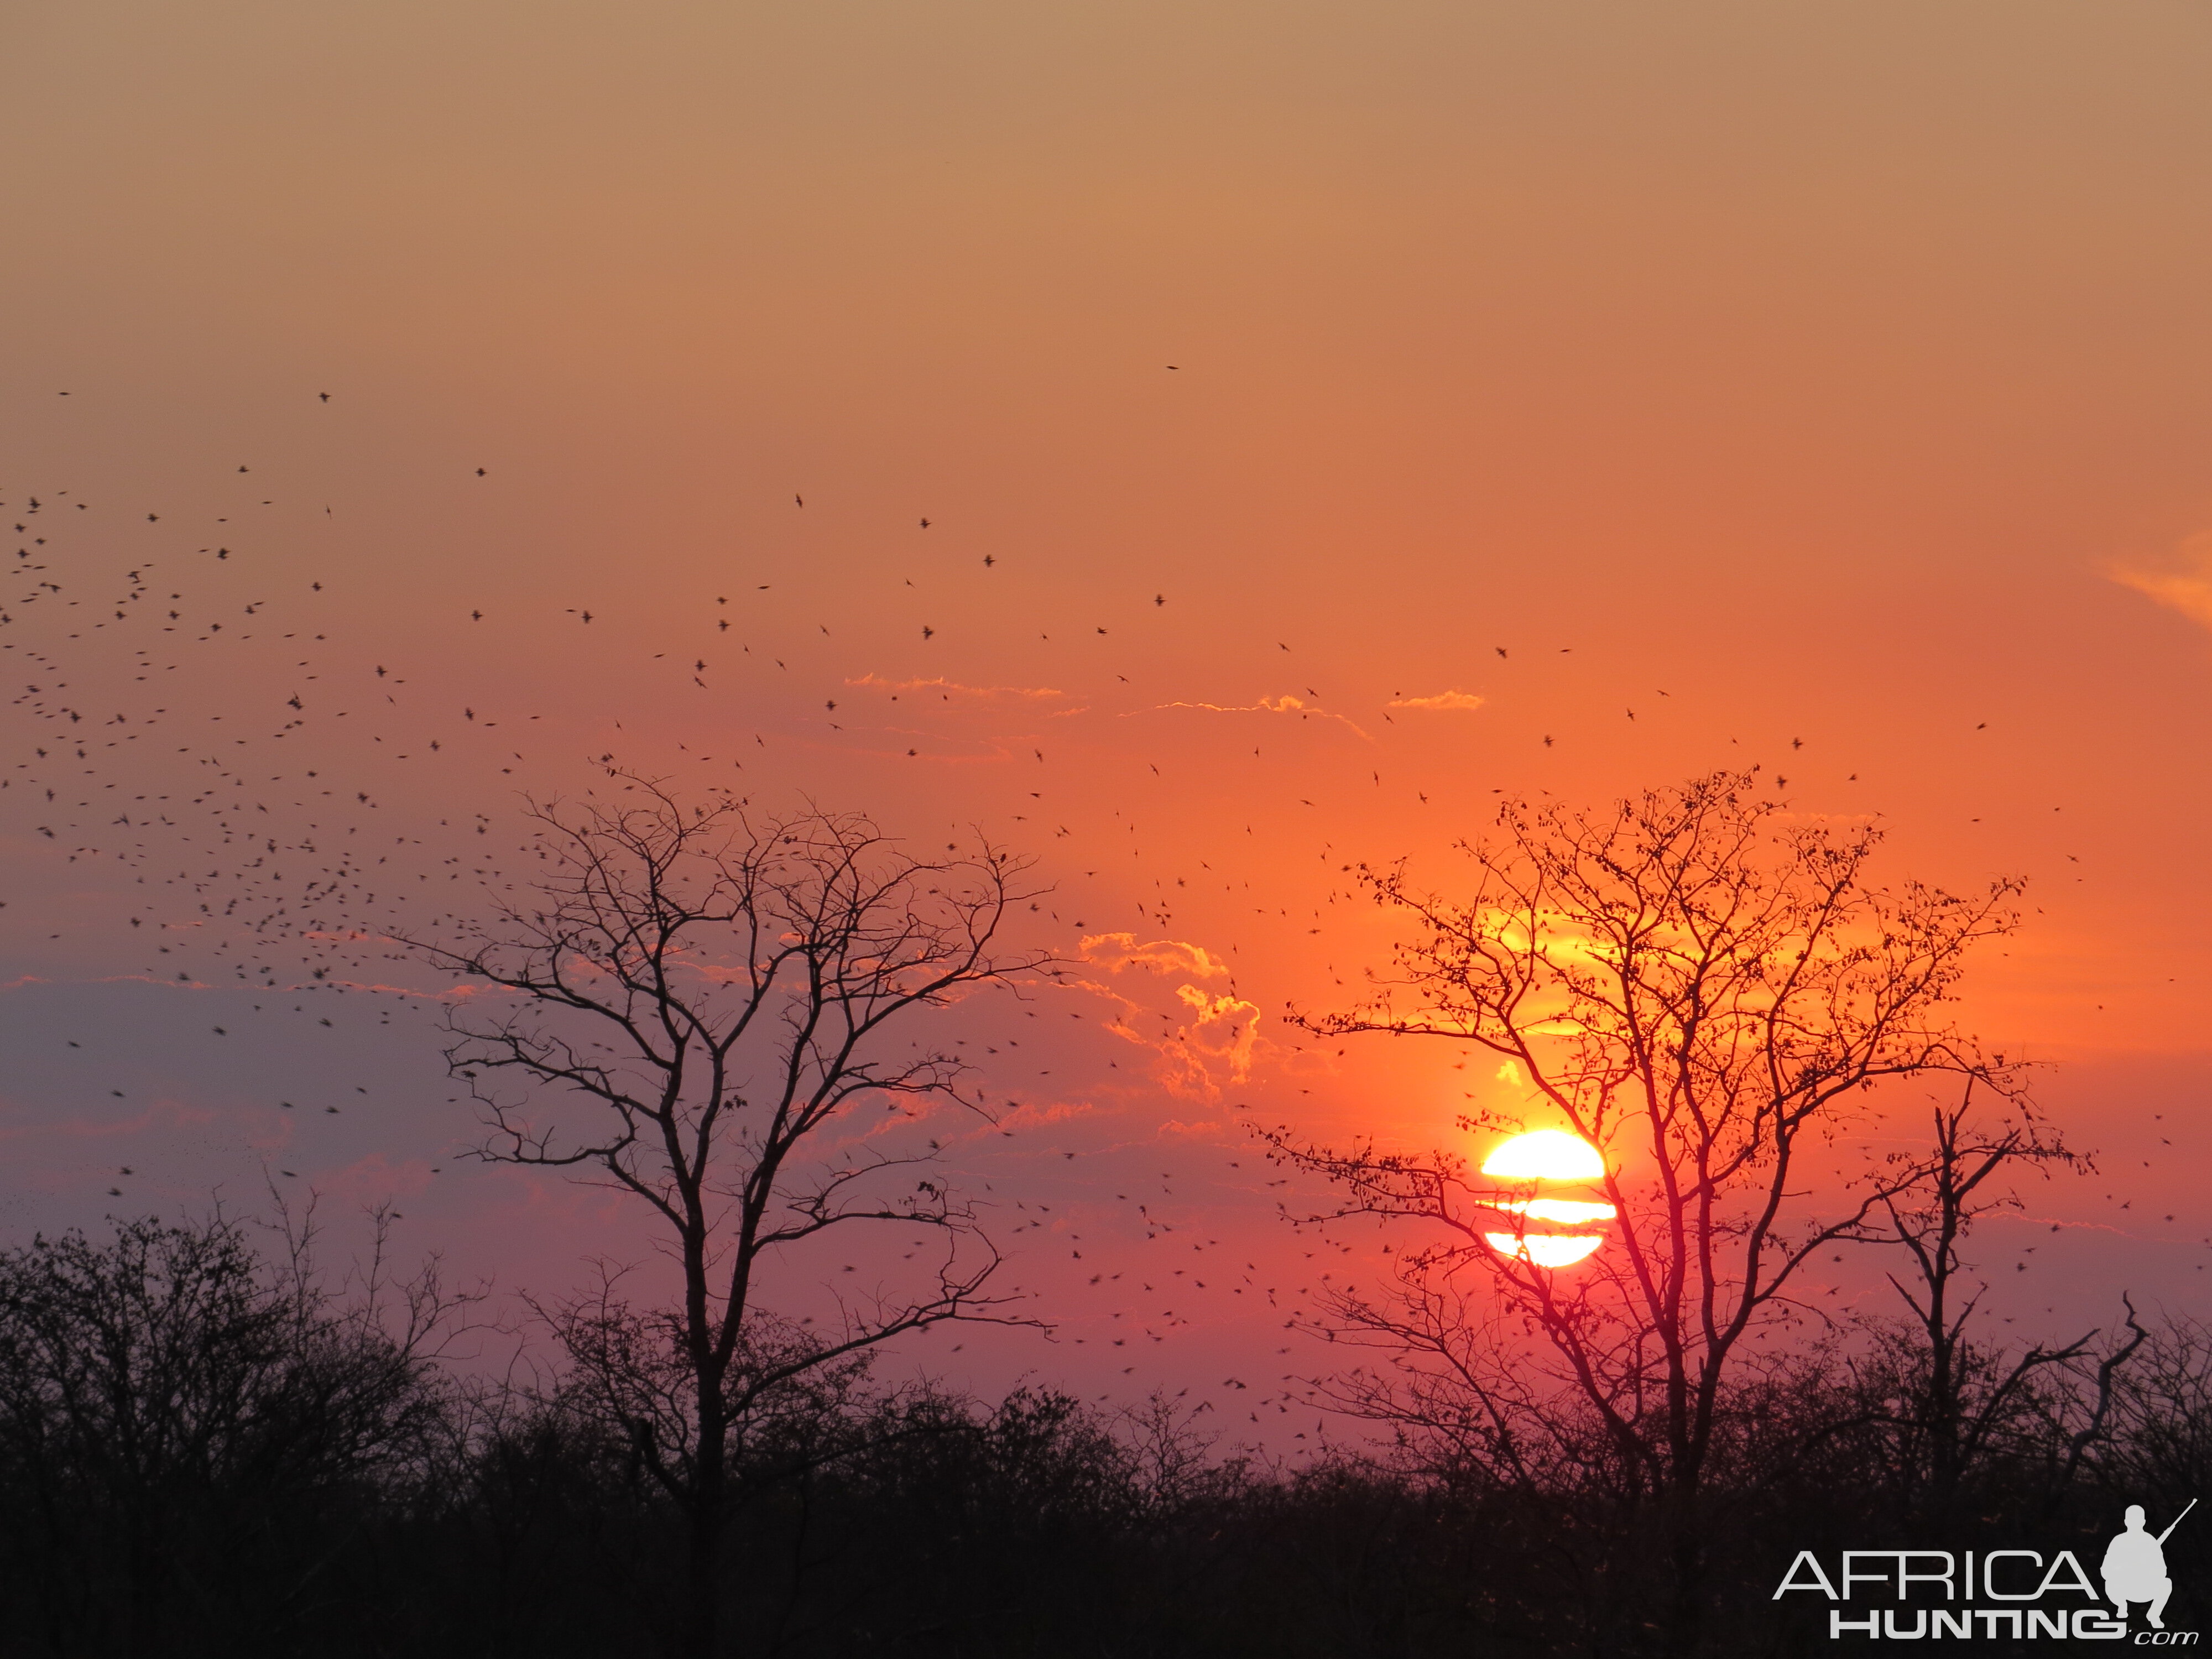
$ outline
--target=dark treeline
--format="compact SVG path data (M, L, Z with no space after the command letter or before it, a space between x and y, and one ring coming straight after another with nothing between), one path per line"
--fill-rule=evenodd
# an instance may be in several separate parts
M654 1652L678 1640L684 1531L626 1420L611 1418L584 1373L493 1383L440 1358L466 1309L428 1275L396 1285L374 1272L330 1287L300 1249L262 1250L240 1224L223 1220L39 1240L0 1257L0 1638L12 1655L518 1656ZM758 1402L731 1443L739 1521L727 1540L724 1647L731 1655L1158 1656L1578 1655L1658 1652L1674 1563L1599 1436L1564 1431L1519 1480L1501 1479L1495 1455L1455 1455L1462 1425L1401 1429L1395 1450L1282 1467L1238 1455L1179 1400L1112 1415L1048 1390L983 1403L922 1385L887 1386L861 1361L822 1368ZM1708 1542L1697 1648L1719 1655L1834 1651L1819 1597L1771 1598L1796 1551L1901 1547L2073 1548L2092 1572L2125 1504L2145 1503L2161 1525L2212 1478L2212 1329L2176 1320L2059 1364L1976 1349L1955 1357L1948 1398L1969 1438L1933 1422L1925 1340L1911 1326L1869 1326L1753 1369L1728 1405L1724 1457L1698 1528ZM2196 1626L2211 1524L2173 1534L2172 1627ZM804 1340L793 1330L763 1330L766 1350Z

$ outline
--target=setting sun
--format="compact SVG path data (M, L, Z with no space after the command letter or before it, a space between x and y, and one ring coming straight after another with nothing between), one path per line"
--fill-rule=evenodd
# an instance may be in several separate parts
M1601 1232L1528 1232L1528 1220L1579 1228L1613 1220L1617 1211L1607 1202L1546 1198L1496 1196L1486 1200L1487 1207L1521 1218L1521 1231L1485 1233L1485 1241L1500 1254L1546 1267L1568 1267L1593 1255L1605 1242ZM1481 1173L1495 1179L1585 1182L1602 1179L1606 1170L1601 1155L1589 1143L1565 1131L1547 1128L1510 1138L1495 1148L1481 1167Z
M1526 1260L1540 1267L1560 1267L1577 1263L1595 1252L1604 1242L1601 1237L1589 1235L1537 1235L1522 1236L1495 1232L1484 1234L1486 1243L1501 1254Z
M1565 1130L1547 1129L1531 1132L1509 1139L1496 1148L1481 1166L1482 1174L1499 1178L1582 1181L1601 1179L1606 1170L1598 1152L1587 1142Z

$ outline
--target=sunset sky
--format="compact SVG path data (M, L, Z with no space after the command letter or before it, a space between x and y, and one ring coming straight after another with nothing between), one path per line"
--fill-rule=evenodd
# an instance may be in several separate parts
M1441 889L1506 795L1598 801L1722 767L1753 768L1803 814L1884 823L1887 879L2028 878L2025 927L1977 963L1961 1018L1994 1048L2051 1062L2039 1093L2101 1173L2039 1186L1977 1247L2023 1328L2107 1322L2118 1287L2149 1306L2203 1305L2212 1089L2212 13L2175 3L220 3L77 0L1 9L0 498L7 525L0 822L0 1243L112 1214L268 1209L264 1165L343 1218L395 1198L407 1248L541 1293L645 1250L641 1220L605 1194L477 1164L421 999L240 990L185 878L240 866L244 836L344 836L438 880L517 839L519 797L603 787L602 755L692 789L860 810L921 842L978 830L1036 860L1055 892L1034 922L1081 967L1031 1004L975 1002L950 1018L976 1048L1035 1023L982 1073L1014 1133L958 1124L952 1157L1055 1333L939 1331L887 1361L998 1389L1021 1375L1115 1400L1189 1387L1236 1432L1287 1445L1316 1418L1268 1406L1330 1357L1285 1327L1315 1286L1375 1268L1371 1229L1328 1247L1285 1227L1245 1119L1470 1152L1455 1115L1511 1103L1510 1081L1447 1052L1311 1046L1282 1012L1339 1006L1389 935L1340 902L1342 864L1401 859ZM1850 1266L1835 1300L1878 1304L1879 1273Z

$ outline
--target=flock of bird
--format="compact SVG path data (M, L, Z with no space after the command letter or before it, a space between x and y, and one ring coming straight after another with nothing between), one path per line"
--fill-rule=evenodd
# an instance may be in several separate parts
M561 757L510 746L538 715L495 713L465 702L428 735L417 711L426 690L380 660L332 570L316 574L285 553L283 504L247 463L208 489L221 511L113 507L59 490L0 489L16 540L0 604L0 673L15 665L10 747L0 779L0 833L32 842L0 901L0 928L14 921L16 964L67 963L84 976L219 993L209 1032L227 1040L244 1017L294 1018L305 1031L414 1027L413 1044L435 1043L434 1003L419 995L389 995L409 957L391 941L466 926L489 893L512 893L529 845L495 834L518 774L560 781ZM1288 1334L1307 1285L1272 1285L1252 1250L1231 1264L1218 1238L1190 1238L1191 1266L1103 1268L1070 1281L1119 1305L1077 1316L1062 1337L1073 1347L1158 1346L1216 1323L1208 1300L1261 1303ZM1149 1198L1103 1197L1062 1179L1060 1205L1016 1197L1011 1244L1042 1232L1058 1246L1072 1214L1091 1212L1092 1261L1118 1224L1124 1241L1181 1247L1171 1171ZM449 753L471 763L465 783L426 795L398 777L402 763ZM313 1179L317 1133L304 1122L289 1133L272 1172L287 1182ZM1284 1416L1304 1404L1293 1373L1243 1411ZM150 1172L142 1162L114 1166L101 1194L131 1200ZM607 750L569 760L566 775L612 775L623 760ZM1125 1007L1073 1013L1085 1024L1134 1034ZM344 1118L332 1100L274 1103L283 1114ZM1164 885L1139 914L1163 927L1175 919ZM707 624L716 640L732 631L725 594ZM1309 1238L1303 1261L1350 1248ZM708 688L708 657L692 653L690 678ZM1080 1233L1068 1239L1070 1265L1085 1261ZM1231 1376L1222 1388L1247 1395L1252 1385ZM734 794L744 778L702 787ZM701 764L743 757L685 753ZM1079 933L1086 919L1052 915Z
M507 807L520 783L556 787L625 764L613 750L563 757L558 720L520 740L543 716L453 696L454 708L425 711L444 691L387 665L334 570L314 573L281 545L294 525L246 462L207 489L219 512L118 505L0 484L0 513L16 532L0 599L0 678L12 666L10 754L0 758L0 831L29 846L0 902L17 967L68 960L86 974L246 997L252 1013L296 1018L306 1031L399 1018L431 1044L434 1006L421 996L386 995L407 956L390 941L465 927L489 896L514 893L532 849L507 836ZM1310 1237L1271 1253L1187 1234L1200 1217L1174 1204L1171 1171L1142 1200L1117 1191L1112 1211L1077 1169L1057 1182L1060 1206L1018 1197L1012 1242L1066 1243L1071 1284L1120 1304L1071 1321L1067 1341L1114 1350L1168 1342L1263 1304L1277 1329L1296 1329L1303 1297L1330 1286L1328 1273L1285 1281L1276 1270L1357 1251ZM1218 885L1233 909L1310 937L1327 925L1322 908L1267 904L1245 878L1201 861L1125 897L1146 927L1172 931L1188 896ZM733 619L727 593L698 605L696 645L652 653L706 692L727 648L787 675L792 657ZM1180 1015L1122 1001L1071 1016L1115 1041L1090 1059L1166 1042ZM758 730L681 756L727 795L754 787L769 738ZM1091 1266L1070 1218L1089 1213L1088 1226L1117 1230L1115 1252L1155 1243L1194 1258L1185 1267ZM826 715L851 714L855 696L927 698L930 684L860 679L823 699ZM1244 1412L1288 1414L1308 1402L1292 1372ZM409 784L402 769L447 756L464 763L461 781ZM1077 939L1104 924L1091 900L1046 915ZM1310 684L1267 711L1341 721ZM1145 858L1134 817L1115 808L1110 831L1140 870ZM104 1194L124 1199L136 1165L118 1165ZM287 1160L313 1165L313 1134L300 1130ZM591 629L603 614L579 603L564 613ZM1036 1088L1055 1088L1049 1063L1027 1074ZM915 624L926 646L941 638L933 617ZM490 621L479 604L465 612L472 629ZM343 1116L349 1108L324 1101L314 1116Z

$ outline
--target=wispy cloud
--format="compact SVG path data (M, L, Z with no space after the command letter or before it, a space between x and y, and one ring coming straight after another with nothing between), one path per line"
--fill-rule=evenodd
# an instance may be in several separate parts
M848 677L844 682L848 686L876 689L896 694L918 694L935 691L943 698L961 697L980 699L1010 697L1029 700L1048 700L1065 696L1064 691L1049 687L971 686L941 677L893 681L870 673L857 677Z
M2212 629L2212 532L2205 532L2185 539L2164 568L2154 569L2124 564L2111 565L2106 573L2112 579L2203 626Z
M936 1126L938 1139L948 1146L970 1145L996 1138L1065 1127L1106 1115L1093 1103L1060 1100L1046 1103L1007 1100L980 1119L971 1114L963 1118L949 1113L928 1115L941 1118ZM896 1118L872 1127L860 1139L872 1139L886 1132L902 1133L911 1125Z
M1296 715L1302 719L1317 718L1342 724L1364 739L1369 739L1369 733L1348 718L1308 702L1295 695L1286 694L1275 697L1261 696L1255 702L1241 705L1222 705L1204 702L1177 701L1154 706L1150 709L1128 711L1133 714L1182 709L1222 714L1258 713L1278 715Z
M1394 699L1388 706L1395 708L1474 711L1485 707L1486 698L1455 689L1426 696Z
M1202 978L1227 977L1231 971L1226 963L1200 945L1170 939L1156 939L1139 945L1134 933L1126 932L1085 936L1079 948L1082 959L1115 974L1134 966L1161 975L1189 975Z

